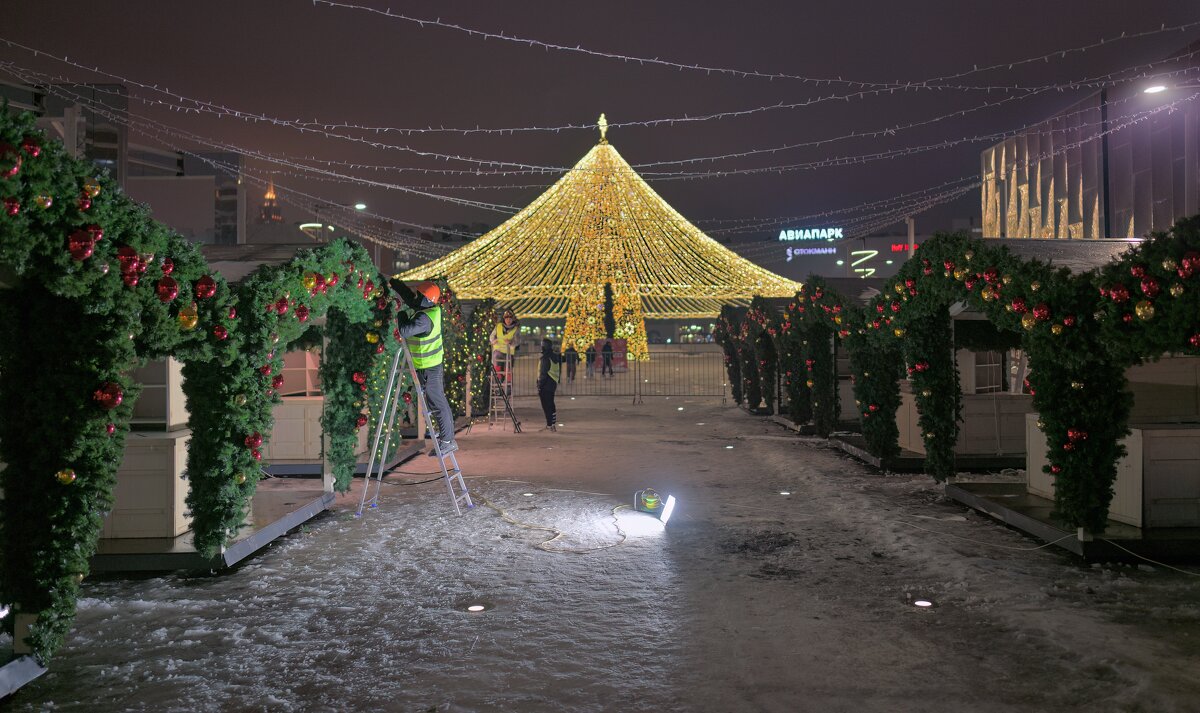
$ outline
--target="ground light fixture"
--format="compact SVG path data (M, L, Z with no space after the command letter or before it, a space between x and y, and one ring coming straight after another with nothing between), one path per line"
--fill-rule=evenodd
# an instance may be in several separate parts
M355 209L360 211L364 210L368 207L365 203L359 202L354 205Z
M664 500L653 488L646 488L635 492L634 497L634 507L636 511L647 513L660 519L665 526L674 512L676 501L673 495L668 495Z
M734 448L734 446L732 445L729 445L725 446L725 449L730 449L730 450Z
M790 492L792 491L784 490L779 493L782 496L789 496L793 493Z

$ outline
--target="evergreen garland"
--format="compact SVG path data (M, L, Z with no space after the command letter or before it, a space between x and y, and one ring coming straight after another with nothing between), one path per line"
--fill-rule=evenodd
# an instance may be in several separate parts
M748 345L752 350L759 377L760 391L768 413L775 414L775 403L777 394L778 374L778 356L775 348L774 339L777 333L774 312L762 296L753 296L747 316L747 321L752 322L755 327L752 331L753 338Z
M489 337L496 324L496 300L488 298L477 303L468 320L464 339L460 343L464 353L464 358L471 368L472 402L472 414L477 416L487 414L490 408L490 394L489 381L491 369L491 348Z
M737 343L737 337L741 329L741 322L734 307L727 305L721 308L713 333L713 340L722 347L726 369L732 397L737 405L741 406L744 402L743 383L741 375L741 361Z
M362 409L337 396L354 372L371 366L370 349L352 349L368 337L368 330L381 330L391 314L364 249L341 242L303 253L286 266L264 267L233 291L219 275L211 275L198 248L151 219L92 165L68 155L34 128L34 117L0 112L0 262L14 287L0 292L0 326L21 337L0 344L0 458L9 466L0 474L0 601L38 618L26 640L44 662L61 643L73 619L79 579L86 574L102 523L110 505L137 387L127 375L147 360L173 355L182 362L192 433L188 451L189 502L198 551L214 557L241 525L260 470L255 454L269 434L284 349L310 326L306 323L332 309L361 327L333 340L325 357L344 371L323 385L333 407L325 410L332 440L352 437ZM387 336L370 331L377 351ZM3 622L10 633L12 614Z

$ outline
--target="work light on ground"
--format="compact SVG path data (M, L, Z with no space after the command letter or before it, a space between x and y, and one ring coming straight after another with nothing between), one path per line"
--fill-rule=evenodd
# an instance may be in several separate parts
M657 492L650 488L635 492L634 503L635 510L647 513L659 518L664 525L669 521L675 506L675 498L669 494L664 500Z

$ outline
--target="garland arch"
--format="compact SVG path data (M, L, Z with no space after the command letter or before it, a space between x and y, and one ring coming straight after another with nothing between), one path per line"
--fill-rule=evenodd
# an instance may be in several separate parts
M0 327L8 337L0 342L0 459L7 465L0 477L0 602L14 606L2 624L11 634L16 611L37 616L27 640L38 658L46 661L61 644L74 618L76 597L108 510L138 388L128 374L147 360L172 356L182 361L192 433L187 465L195 547L205 555L216 555L240 527L259 475L259 446L269 438L284 349L320 317L327 314L330 345L320 371L327 403L324 421L337 488L347 490L354 466L356 430L365 425L370 392L365 376L396 339L390 327L396 312L364 248L344 241L302 252L286 265L262 268L234 289L210 270L197 247L158 223L90 163L72 158L35 128L33 116L0 113L0 269Z

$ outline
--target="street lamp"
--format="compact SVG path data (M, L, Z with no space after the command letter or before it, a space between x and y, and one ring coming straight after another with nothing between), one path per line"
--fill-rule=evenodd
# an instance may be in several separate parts
M1159 84L1146 87L1143 92L1147 94L1155 94L1163 92L1167 90L1167 87L1164 85Z
M354 204L354 208L359 211L365 210L367 207L366 203L358 202Z

